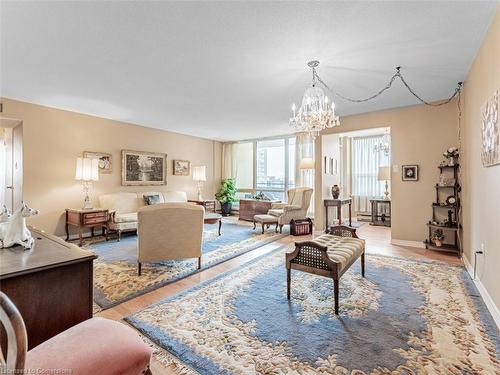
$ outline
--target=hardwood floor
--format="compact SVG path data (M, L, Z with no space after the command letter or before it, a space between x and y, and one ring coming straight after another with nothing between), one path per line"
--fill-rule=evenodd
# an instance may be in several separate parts
M111 319L119 320L167 297L171 296L236 267L284 245L298 241L310 239L311 235L299 237L288 236L223 263L143 295L101 312L96 315ZM390 244L391 234L390 228L374 226L365 223L356 231L359 237L366 240L366 254L378 254L413 259L440 261L454 265L463 265L462 261L456 255L424 249L394 245ZM177 374L172 368L166 368L161 364L153 360L151 369L155 375L164 375Z

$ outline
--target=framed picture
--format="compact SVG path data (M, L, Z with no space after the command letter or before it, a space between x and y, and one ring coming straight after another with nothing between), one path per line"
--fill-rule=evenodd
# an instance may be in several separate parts
M481 110L481 119L482 145L481 158L483 166L486 167L492 166L500 163L500 128L499 109L500 105L499 92L498 90L486 101Z
M190 172L190 162L185 160L174 160L173 163L173 174L179 176L189 176Z
M418 165L403 165L402 168L402 180L405 181L418 181Z
M98 163L99 173L102 174L108 174L112 173L112 155L108 153L94 152L85 151L83 154L83 157L86 158L94 159L98 159Z
M167 168L166 164L167 160L167 154L135 151L127 150L122 150L122 185L126 186L135 185L166 185L166 180Z

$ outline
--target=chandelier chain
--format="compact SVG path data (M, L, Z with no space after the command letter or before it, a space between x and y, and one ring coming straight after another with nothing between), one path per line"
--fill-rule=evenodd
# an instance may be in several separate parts
M411 94L421 102L426 105L431 106L441 106L450 103L460 92L462 88L463 82L459 82L456 87L454 92L449 98L437 103L432 103L425 100L417 94L407 82L404 78L401 72L401 67L396 67L396 71L391 78L387 84L380 90L376 93L367 98L359 99L355 99L347 97L339 93L332 90L319 76L313 67L313 85L316 80L320 83L335 96L337 96L347 101L358 103L370 101L379 96L387 90L391 88L395 80L399 78L404 85Z

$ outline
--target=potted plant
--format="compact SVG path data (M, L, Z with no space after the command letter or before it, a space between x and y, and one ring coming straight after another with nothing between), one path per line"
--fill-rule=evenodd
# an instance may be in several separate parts
M458 148L454 147L450 147L452 148L448 148L443 154L444 157L448 159L448 166L454 166L455 164L456 159L458 159L459 153Z
M234 179L229 178L222 181L220 191L215 195L216 199L220 202L221 206L221 211L223 216L229 216L231 212L232 207L232 203L236 201L236 197L235 197L237 189L236 188Z
M443 245L443 241L445 237L443 231L440 229L436 229L433 233L431 238L437 247L441 247Z

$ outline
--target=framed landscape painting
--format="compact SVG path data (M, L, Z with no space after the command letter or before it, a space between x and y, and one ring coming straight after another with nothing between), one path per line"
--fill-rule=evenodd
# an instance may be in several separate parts
M190 162L185 160L174 160L173 163L173 174L179 176L189 176L190 172Z
M500 163L500 124L499 113L500 101L498 89L486 102L483 106L481 112L482 147L481 156L483 166L486 167L492 166Z
M166 185L167 159L167 154L135 151L127 150L122 150L122 185L126 186L135 185Z
M86 158L94 159L98 159L98 163L99 173L106 174L108 174L112 172L112 156L110 153L92 152L86 151L83 153L83 157Z

